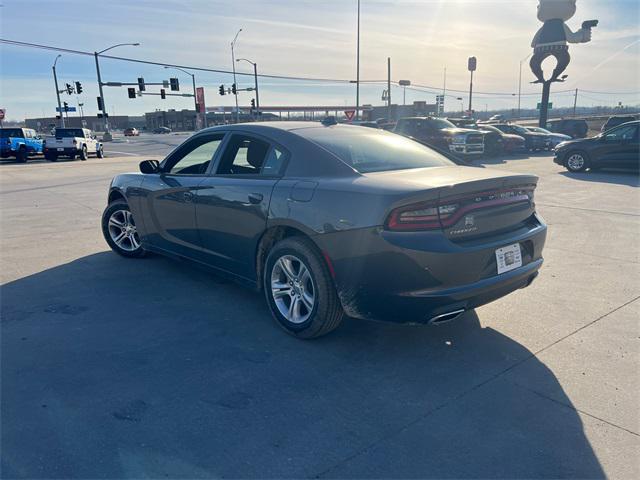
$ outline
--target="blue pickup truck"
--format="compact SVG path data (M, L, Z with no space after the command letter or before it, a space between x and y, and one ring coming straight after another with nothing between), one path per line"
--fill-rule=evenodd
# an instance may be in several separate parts
M35 130L26 128L0 128L0 157L5 158L14 157L17 161L22 163L26 162L30 155L41 154L43 151L43 139L39 136Z

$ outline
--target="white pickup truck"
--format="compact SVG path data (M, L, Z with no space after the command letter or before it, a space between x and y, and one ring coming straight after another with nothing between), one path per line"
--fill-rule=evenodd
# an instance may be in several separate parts
M96 137L91 130L84 128L56 128L54 135L46 137L44 141L43 152L46 159L50 161L56 161L58 157L65 156L74 159L77 155L82 160L86 160L90 154L94 154L99 158L104 158L103 146L102 142L98 141Z

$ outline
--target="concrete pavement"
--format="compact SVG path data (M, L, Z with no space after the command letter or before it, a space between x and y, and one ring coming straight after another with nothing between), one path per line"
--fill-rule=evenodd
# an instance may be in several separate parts
M172 145L162 145L140 157L132 155L80 162L0 164L0 229L2 333L1 465L3 478L221 477L520 478L638 478L640 474L640 370L640 242L640 192L637 175L614 173L569 175L544 155L492 161L486 167L532 172L541 176L536 201L550 228L544 266L535 284L441 327L400 326L349 320L331 336L307 343L288 337L272 321L261 296L186 263L155 257L129 261L107 251L98 223L112 175L136 169L141 158L158 158ZM141 136L117 151L134 154L144 150Z

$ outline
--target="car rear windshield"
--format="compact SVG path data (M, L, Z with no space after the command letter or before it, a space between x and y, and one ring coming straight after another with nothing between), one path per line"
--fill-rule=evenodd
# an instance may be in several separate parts
M334 127L329 128L317 128L305 129L298 131L301 135L324 148L361 173L455 165L452 161L432 149L405 137L384 131L378 131L363 127Z
M61 138L80 137L84 137L84 133L82 129L56 129L55 134L56 138Z
M23 134L22 129L17 128L19 129L9 128L11 129L1 129L0 132L0 138L18 137L22 138Z

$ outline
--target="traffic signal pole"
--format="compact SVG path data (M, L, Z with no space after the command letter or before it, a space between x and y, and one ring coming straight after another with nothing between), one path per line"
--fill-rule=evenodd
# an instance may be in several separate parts
M62 107L60 98L60 94L58 84L56 72L56 65L57 61L61 56L62 55L58 55L52 67L55 86L58 106L58 108L60 116L60 124L61 128L65 128L65 122L64 117L62 113Z
M111 141L112 137L109 128L108 115L106 111L105 102L103 91L103 86L100 72L98 56L98 52L94 52L98 83L99 87L99 91L101 102L103 117L105 121L105 132L103 138L104 141Z
M256 97L256 116L259 121L260 118L260 109L259 96L258 85L257 64L253 62L254 72L254 78Z

